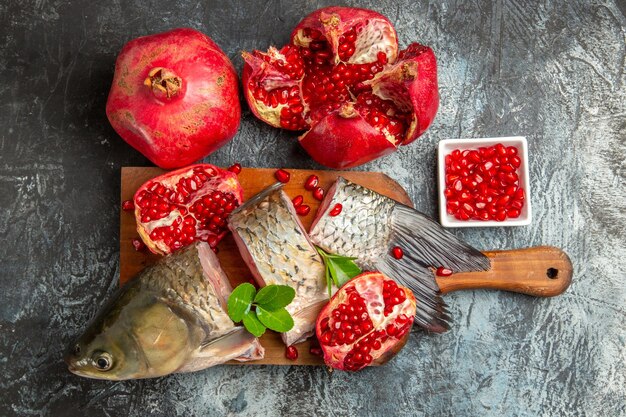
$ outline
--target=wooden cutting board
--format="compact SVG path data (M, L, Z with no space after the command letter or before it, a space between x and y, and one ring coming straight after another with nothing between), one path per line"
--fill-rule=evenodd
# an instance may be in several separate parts
M311 212L306 217L300 217L304 226L308 230L317 209L319 202L312 197L311 192L304 190L303 185L308 175L315 174L320 178L320 185L326 189L340 176L357 183L362 184L380 193L407 205L413 206L405 190L396 182L385 174L376 172L289 170L292 179L285 185L284 190L292 198L300 194L304 196L304 204L311 206ZM153 263L159 257L148 252L135 252L131 240L138 237L134 213L121 210L120 215L120 284L124 284L149 264ZM295 362L285 358L285 347L278 333L267 331L260 340L266 351L264 359L245 363L250 364L294 365L323 365L323 359L309 353L310 342L306 341L296 345L300 356ZM218 244L218 257L224 270L234 287L253 278L239 253L232 236L230 234ZM121 201L132 199L135 192L146 181L165 172L159 168L123 167L121 174ZM274 175L275 169L243 168L239 176L246 200L268 186L276 182ZM242 364L241 362L231 361L232 364Z

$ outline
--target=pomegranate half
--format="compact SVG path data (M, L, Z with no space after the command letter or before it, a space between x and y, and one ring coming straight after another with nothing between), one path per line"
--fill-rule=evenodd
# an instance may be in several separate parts
M416 299L408 288L397 285L395 281L378 272L366 272L352 279L337 292L319 314L316 324L316 335L324 354L325 363L333 368L351 371L357 371L375 362L381 364L393 357L404 345L408 339L416 311Z
M291 130L306 131L299 139L301 145L317 162L332 168L347 168L357 166L395 151L399 146L411 143L427 129L435 117L439 101L438 94L436 60L433 51L428 47L415 43L399 52L396 30L386 17L371 10L346 7L327 7L316 11L304 18L293 31L290 43L279 50L271 46L267 52L256 51L243 53L245 63L243 71L244 94L253 113L260 119L273 126Z
M168 169L183 167L201 159L221 147L235 135L239 127L241 112L238 93L238 79L235 69L226 55L209 37L193 29L184 28L135 39L126 44L117 58L114 77L106 107L106 112L111 125L124 140L161 168Z
M243 202L243 190L235 173L207 164L199 164L167 173L148 181L140 187L134 195L135 213L138 233L151 252L164 255L173 252L198 240L208 242L213 249L228 231L227 222L228 215Z

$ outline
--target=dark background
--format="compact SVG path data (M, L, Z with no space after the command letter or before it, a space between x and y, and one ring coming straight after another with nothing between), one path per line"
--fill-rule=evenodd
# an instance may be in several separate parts
M432 128L419 141L393 155L359 168L386 172L405 186L419 210L436 214L435 146L443 138L524 135L529 140L534 222L529 227L458 230L453 231L480 249L504 249L546 244L565 248L575 264L574 283L564 296L553 299L536 299L516 294L476 291L446 296L456 322L445 335L430 335L416 329L402 354L386 366L350 374L309 367L220 366L201 372L143 381L111 382L86 380L70 374L61 360L62 352L118 283L119 167L150 164L116 135L103 112L117 53L130 38L187 25L209 34L241 69L240 51L284 44L292 28L306 14L330 1L103 1L3 0L0 4L0 368L0 416L59 415L86 416L186 415L461 416L626 416L626 371L625 182L626 100L624 3L589 1L439 1L349 2L375 8L395 22L402 47L415 40L433 47L438 58L441 107ZM241 128L234 140L205 160L223 166L239 160L244 166L318 168L297 146L294 135L263 125L245 107Z

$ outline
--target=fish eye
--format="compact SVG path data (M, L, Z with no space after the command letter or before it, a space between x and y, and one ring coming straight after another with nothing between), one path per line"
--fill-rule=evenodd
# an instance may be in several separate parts
M81 352L81 348L79 344L76 344L73 349L73 352L74 356L78 356Z
M107 371L111 368L113 363L111 355L105 352L101 352L97 354L95 354L93 359L95 367L103 371Z

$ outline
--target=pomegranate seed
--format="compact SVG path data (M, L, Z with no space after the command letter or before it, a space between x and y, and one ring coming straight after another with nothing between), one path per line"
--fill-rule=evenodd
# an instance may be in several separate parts
M316 187L313 191L313 197L318 200L321 201L323 200L325 192L323 188L319 187Z
M134 200L124 200L122 204L122 209L125 211L132 211L135 209L135 205L133 201Z
M277 180L282 183L288 183L290 179L290 173L282 169L278 169L280 170L275 171L274 175Z
M302 205L303 201L303 197L302 195L298 195L292 200L292 204L293 204L295 208L297 208Z
M330 216L336 216L340 214L343 208L341 204L339 203L337 203L331 210L329 213Z
M313 190L318 186L319 182L319 178L315 175L310 175L306 180L304 184L304 188L309 191Z
M228 171L232 172L238 175L241 172L242 168L240 164L238 163L236 163L234 164L228 168Z
M309 214L310 210L310 206L303 204L297 207L296 208L296 213L301 216L305 216Z
M399 260L400 258L401 260L404 255L403 249L398 246L396 246L392 248L392 254L394 258Z
M441 266L437 268L436 273L437 276L443 276L443 277L452 275L453 271L447 268Z
M135 251L139 252L145 250L146 248L146 246L142 240L137 238L135 238L131 241Z
M315 356L323 356L323 352L320 346L311 346L309 349L310 354L314 355Z
M285 357L290 360L296 360L298 357L298 352L296 347L294 346L287 346L285 352Z
M507 210L507 216L511 218L517 218L519 217L521 213L519 209L512 208Z

